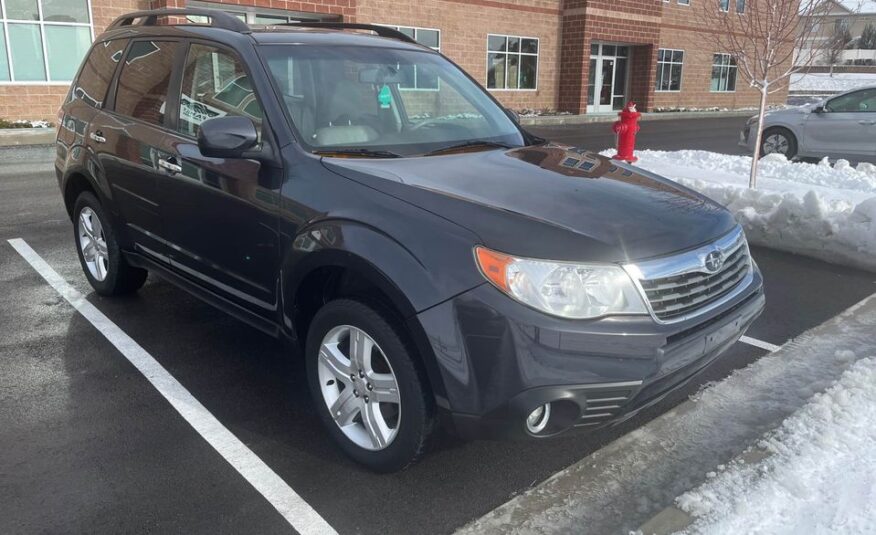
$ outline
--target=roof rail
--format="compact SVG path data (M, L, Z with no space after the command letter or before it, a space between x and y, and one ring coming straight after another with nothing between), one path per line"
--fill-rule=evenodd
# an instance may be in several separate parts
M320 21L305 21L301 22L292 22L276 24L271 24L271 26L294 26L343 30L345 29L362 30L367 30L375 32L379 36L399 40L410 43L417 44L415 40L409 36L393 28L379 25L359 23L351 23Z
M204 16L210 18L210 26L242 33L247 33L251 31L246 23L231 15L220 10L201 8L190 8L178 9L169 8L134 12L119 17L110 25L109 30L127 26L132 26L137 19L145 19L136 25L149 26L157 26L157 18L161 16Z

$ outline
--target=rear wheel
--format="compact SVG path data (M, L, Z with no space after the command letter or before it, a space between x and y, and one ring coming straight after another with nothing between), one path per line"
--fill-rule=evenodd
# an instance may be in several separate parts
M74 228L77 251L82 268L90 284L98 294L109 296L129 294L136 291L144 284L148 274L146 270L130 266L122 255L113 229L98 199L90 192L83 192L77 199L74 206Z
M777 127L773 127L764 131L761 147L761 155L765 156L769 154L781 154L789 160L794 158L797 154L797 141L794 135L788 129Z
M418 460L426 450L434 428L432 402L425 381L400 333L400 326L395 326L385 317L373 309L356 301L342 299L325 304L314 317L307 338L307 375L316 408L327 430L345 453L358 462L377 472L394 472L405 468Z

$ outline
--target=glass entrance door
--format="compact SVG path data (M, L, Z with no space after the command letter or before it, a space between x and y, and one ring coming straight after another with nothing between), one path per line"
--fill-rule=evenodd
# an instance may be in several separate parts
M588 85L588 113L608 113L622 109L627 99L627 83L629 56L629 47L620 45L614 45L599 43L593 43L591 47L590 72L590 77Z

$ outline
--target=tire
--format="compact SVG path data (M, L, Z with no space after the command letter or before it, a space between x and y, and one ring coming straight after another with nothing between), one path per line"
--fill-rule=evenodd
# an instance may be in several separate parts
M83 270L90 284L98 294L105 296L118 296L136 292L146 281L148 274L146 270L129 265L123 256L119 247L115 231L101 204L93 193L85 191L75 201L73 213L74 235L78 257ZM91 239L98 245L94 248Z
M798 146L796 138L792 132L785 128L779 127L772 127L765 130L763 136L761 143L761 157L774 153L783 154L789 161L797 156Z
M402 335L404 328L361 302L343 299L327 303L316 314L309 328L306 344L306 362L308 381L316 409L329 434L349 457L373 471L384 473L400 471L417 462L427 450L435 427L433 400L424 375L413 359L413 353ZM363 342L368 337L374 344L369 361L362 364L363 357L352 357L351 341L354 337ZM333 404L339 408L336 421L330 408ZM334 355L330 360L320 353ZM387 401L397 397L397 403ZM368 429L381 429L374 433ZM397 387L394 395L391 386Z

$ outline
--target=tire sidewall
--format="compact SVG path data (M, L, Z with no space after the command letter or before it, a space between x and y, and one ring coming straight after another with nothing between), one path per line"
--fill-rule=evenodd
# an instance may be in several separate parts
M306 366L309 386L316 409L324 425L337 444L349 457L375 471L382 472L391 472L402 470L414 461L421 451L430 428L431 411L425 394L423 380L413 361L409 350L393 327L377 312L361 303L349 300L330 301L316 314L308 332L306 344ZM381 451L371 451L360 447L347 438L332 418L321 392L318 370L318 354L323 339L330 330L338 325L349 325L362 329L377 342L392 367L398 383L401 404L400 427L392 443Z
M90 284L97 293L104 295L113 294L117 284L120 273L121 254L112 225L98 199L91 192L83 192L77 199L73 209L74 237L77 254L84 273ZM100 221L107 247L108 255L108 266L107 275L102 282L93 277L86 263L80 242L79 229L81 212L86 207L90 208Z

